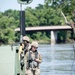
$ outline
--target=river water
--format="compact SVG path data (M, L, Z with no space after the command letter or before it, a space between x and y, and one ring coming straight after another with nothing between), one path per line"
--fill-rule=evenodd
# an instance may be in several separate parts
M75 58L74 54L75 56L74 51L73 44L57 44L53 46L52 46L49 44L45 44L43 45L39 45L39 48L38 49L42 55L42 59L43 58L41 65L40 63L41 75L75 75L75 61L74 58L75 60L74 56ZM16 46L13 47L13 50L11 50L11 46L7 45L9 46L0 46L0 75L14 75L15 60L15 52Z

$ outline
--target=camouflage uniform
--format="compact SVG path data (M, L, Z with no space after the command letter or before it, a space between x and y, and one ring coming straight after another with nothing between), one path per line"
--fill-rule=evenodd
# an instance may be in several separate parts
M41 56L40 52L36 51L38 50L32 51L32 46L31 49L29 52L28 51L25 57L26 63L26 75L40 75L40 69L39 64L40 64L42 60L42 56ZM36 61L37 60L39 61Z
M30 45L29 47L29 37L25 36L23 38L23 42L20 46L19 51L19 57L21 68L21 70L23 70L24 64L24 56L29 49ZM27 42L28 42L28 43L27 44Z

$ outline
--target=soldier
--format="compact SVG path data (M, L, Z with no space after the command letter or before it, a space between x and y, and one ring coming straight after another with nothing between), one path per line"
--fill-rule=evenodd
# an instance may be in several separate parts
M37 49L38 47L38 43L35 41L33 41L31 45L31 48L29 52L27 52L26 57L26 75L40 75L40 69L39 64L40 64L42 60L42 56L41 55L38 51Z
M19 57L21 68L21 70L23 70L24 64L24 56L29 49L29 37L28 36L24 36L23 39L23 43L21 43L19 50Z

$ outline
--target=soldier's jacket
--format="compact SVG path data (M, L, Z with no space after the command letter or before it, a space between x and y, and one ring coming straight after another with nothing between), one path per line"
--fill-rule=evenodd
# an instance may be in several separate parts
M26 62L25 60L26 64L26 69L30 69L28 68L33 69L36 70L34 69L39 68L39 65L42 61L42 57L40 53L41 52L35 51L37 52L30 51L28 52L27 53L25 57ZM39 62L35 62L34 59L39 59Z
M20 54L24 52L23 51L24 45L22 44L19 48L19 61L20 59Z
M24 44L22 44L19 48L19 60L21 60L21 55L24 55L25 50L29 50L31 47L30 43L28 47L24 47Z

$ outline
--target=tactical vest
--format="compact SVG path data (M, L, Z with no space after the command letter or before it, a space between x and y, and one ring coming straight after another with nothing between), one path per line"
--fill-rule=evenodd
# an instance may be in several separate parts
M27 61L28 63L27 68L34 68L38 67L38 63L34 61L34 60L38 58L39 55L38 54L37 49L35 52L29 51L29 53ZM32 54L34 54L34 57L32 57Z

